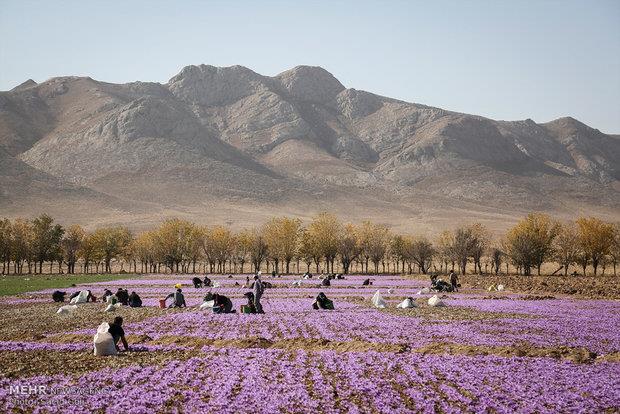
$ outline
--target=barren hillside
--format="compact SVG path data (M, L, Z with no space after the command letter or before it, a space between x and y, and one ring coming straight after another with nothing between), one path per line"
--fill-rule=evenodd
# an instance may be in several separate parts
M235 226L257 223L274 214L290 214L306 218L320 210L330 210L349 220L372 219L405 230L432 233L460 222L482 221L498 231L533 209L568 218L580 214L595 214L614 221L620 218L620 138L589 127L572 118L562 118L542 125L529 120L511 122L494 120L386 98L368 92L345 88L332 74L319 67L300 66L269 78L242 66L222 68L202 65L186 67L166 84L136 82L119 85L78 77L53 78L38 85L30 79L12 90L0 93L0 213L7 216L29 215L47 211L66 222L77 221L93 227L100 223L121 223L142 229L168 216L181 216L200 222L227 222Z

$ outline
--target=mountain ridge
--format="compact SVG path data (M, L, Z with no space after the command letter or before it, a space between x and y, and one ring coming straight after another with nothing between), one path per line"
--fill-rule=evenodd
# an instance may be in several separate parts
M620 201L620 138L603 133L568 116L540 124L531 120L501 121L393 99L342 85L332 74L320 67L298 66L270 78L242 66L189 65L164 84L152 82L108 83L85 77L58 77L39 83L29 80L10 91L0 92L0 147L7 156L28 166L20 174L0 166L0 175L14 181L19 174L21 186L34 189L22 195L21 211L28 213L27 203L36 205L40 197L32 183L42 181L37 171L55 179L54 187L83 188L85 201L96 193L110 199L103 204L123 204L121 217L139 228L169 214L204 220L227 217L227 210L243 211L245 224L252 224L251 212L262 218L266 211L304 217L325 209L344 214L356 210L350 219L357 220L371 216L397 228L412 227L429 232L444 224L473 219L485 221L493 228L509 226L510 219L530 210L542 210L565 218L587 210L617 220ZM0 197L0 208L8 215L19 214L10 195ZM472 214L455 217L450 203L464 205ZM100 215L108 222L115 219L112 212ZM95 208L93 219L100 220Z

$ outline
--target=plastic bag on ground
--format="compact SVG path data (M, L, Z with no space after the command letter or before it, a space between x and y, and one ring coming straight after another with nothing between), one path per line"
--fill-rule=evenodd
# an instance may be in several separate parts
M117 304L110 304L105 308L104 312L112 312L119 308L122 305L119 303L115 303Z
M486 289L489 291L497 291L497 286L494 284L493 284Z
M394 291L394 289L393 288L389 288L388 290L388 294L392 294Z
M386 302L381 295L379 290L377 290L375 294L373 296L371 300L372 304L377 308L386 308L387 304Z
M78 295L72 299L71 299L70 303L73 304L86 303L88 298L89 293L88 292L87 290L82 290Z
M499 284L497 287L497 291L504 291L505 287L503 284Z
M426 294L430 293L430 289L427 287L426 287L422 289L418 292L418 295L425 294Z
M292 284L294 286L300 287L302 284L302 280L296 280L298 281L293 281Z
M201 310L208 309L212 309L214 305L214 300L210 300L212 301L206 301L201 304L199 308Z
M77 305L65 305L61 307L60 307L56 313L59 314L69 314L76 310L77 309Z
M428 301L428 305L432 307L440 307L445 306L445 304L437 295L433 295Z
M112 335L108 332L109 328L109 324L107 322L103 322L98 328L93 340L94 344L94 355L99 356L116 355L117 353L116 347L115 347Z
M405 309L408 308L413 308L417 306L414 301L410 298L406 298L404 301L397 305L397 308Z
M221 287L221 283L217 281L213 282L212 286L213 288L217 288Z

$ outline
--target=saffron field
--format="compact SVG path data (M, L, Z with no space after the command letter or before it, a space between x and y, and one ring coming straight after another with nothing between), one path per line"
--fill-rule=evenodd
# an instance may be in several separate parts
M535 296L513 293L510 286L503 292L469 289L441 295L446 307L432 308L426 304L431 294L418 294L429 279L404 276L373 276L373 286L361 286L366 276L349 276L343 280L332 280L331 287L320 287L317 279L304 280L300 286L292 286L297 277L265 278L275 286L266 290L263 299L264 315L217 314L197 309L208 290L230 296L237 310L244 301L246 275L210 276L222 287L194 289L188 275L147 275L135 278L85 284L68 290L90 289L98 297L106 287L115 292L119 286L138 293L143 298L144 308L121 308L113 313L103 313L104 303L81 304L71 315L56 315L59 305L51 301L52 289L0 297L0 412L153 413L229 412L234 413L433 413L486 412L493 413L620 412L620 301L612 300L577 299L566 296ZM131 352L108 357L94 357L92 340L99 323L123 316ZM182 282L188 306L183 309L159 309L157 303ZM321 291L336 303L334 311L312 310L313 298ZM378 289L389 303L386 309L373 308L370 299ZM395 308L406 297L414 297L418 306L412 309Z

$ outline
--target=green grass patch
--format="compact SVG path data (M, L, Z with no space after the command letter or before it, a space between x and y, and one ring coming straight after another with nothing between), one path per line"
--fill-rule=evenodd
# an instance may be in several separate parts
M0 279L0 296L14 295L22 293L54 288L63 289L70 288L72 284L77 284L108 281L123 279L128 279L138 277L138 275L132 274L85 274L63 275L34 275L3 275Z

